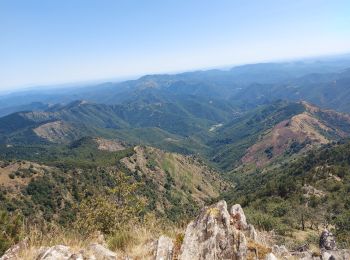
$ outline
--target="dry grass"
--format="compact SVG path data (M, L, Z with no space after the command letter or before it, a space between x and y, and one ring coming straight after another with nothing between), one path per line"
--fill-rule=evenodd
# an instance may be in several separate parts
M256 257L260 260L261 258L261 260L265 259L268 254L272 252L272 249L261 244L257 243L250 239L248 239L248 251L247 260L251 260L256 259Z
M153 215L149 215L145 220L144 224L134 226L128 231L131 235L133 239L130 240L125 249L123 253L133 259L152 259L155 257L153 255L157 240L161 235L165 235L173 239L174 242L176 242L179 235L185 231L183 229L177 226L164 222L157 220Z
M39 248L51 247L57 245L65 245L70 247L72 251L76 253L85 248L92 243L98 242L98 234L94 234L89 237L84 237L77 232L73 230L64 229L58 226L50 224L43 224L44 227L38 228L34 226L28 229L25 233L28 240L28 244L19 254L18 259L35 259L40 251Z
M156 219L153 215L149 215L143 224L137 224L129 226L122 231L117 232L113 235L105 238L105 246L122 257L128 256L135 260L142 259L153 259L157 240L162 235L169 236L176 243L183 232L183 229ZM41 224L45 227L40 226L40 229L36 227L33 227L26 231L28 242L28 246L24 248L19 254L18 259L25 260L35 259L40 251L40 248L51 247L57 245L65 245L69 247L73 253L77 253L83 250L88 253L87 249L91 243L98 243L102 244L101 237L98 232L89 236L83 236L74 230L67 229L51 224Z

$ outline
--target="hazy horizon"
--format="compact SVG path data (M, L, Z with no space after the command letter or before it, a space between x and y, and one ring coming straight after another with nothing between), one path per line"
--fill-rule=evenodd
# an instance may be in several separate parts
M172 75L189 72L200 71L205 71L218 69L219 70L231 69L235 67L264 63L272 63L295 62L311 60L321 60L334 57L350 56L350 52L345 52L343 53L332 53L320 55L311 56L280 59L270 60L263 60L259 61L236 64L224 65L220 65L202 68L194 68L175 71L162 71L145 73L141 73L137 75L133 75L116 77L93 79L85 79L74 81L53 82L43 83L37 83L18 86L14 86L9 88L0 88L0 95L5 95L18 92L24 91L28 91L44 89L61 89L79 87L88 87L89 85L93 86L96 84L111 82L116 83L125 81L130 80L135 80L139 78L147 75L151 75L166 74Z
M172 73L254 63L305 58L350 52L350 36L347 25L350 24L350 18L347 14L350 4L346 1L272 1L223 1L216 3L209 1L181 1L174 3L163 1L142 2L138 4L125 1L56 1L44 2L36 0L23 1L16 0L0 2L0 32L2 36L0 52L0 91L11 91L36 86L77 83L113 79L135 78L145 74Z

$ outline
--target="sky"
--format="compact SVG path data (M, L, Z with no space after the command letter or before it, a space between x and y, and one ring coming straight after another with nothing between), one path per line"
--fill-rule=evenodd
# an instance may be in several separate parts
M146 74L182 71L264 61L289 59L337 53L350 53L350 0L173 0L0 0L0 90L39 85L127 77Z

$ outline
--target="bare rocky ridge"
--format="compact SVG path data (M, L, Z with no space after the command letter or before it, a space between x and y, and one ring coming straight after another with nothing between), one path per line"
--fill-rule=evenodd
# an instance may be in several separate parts
M65 143L70 141L71 139L75 134L78 130L73 127L69 124L65 122L61 121L55 121L53 122L45 123L34 129L33 130L36 135L50 142L55 143Z
M122 143L122 142L115 140L110 140L102 138L94 138L94 140L98 145L98 149L100 150L114 152L119 151L125 149L125 144Z

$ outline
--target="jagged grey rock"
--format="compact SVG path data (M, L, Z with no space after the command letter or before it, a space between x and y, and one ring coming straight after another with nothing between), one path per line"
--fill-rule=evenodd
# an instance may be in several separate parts
M14 245L7 250L6 251L2 257L0 257L0 260L13 260L18 259L18 255L20 252L20 251L25 249L28 245L28 238L25 238L20 242Z
M113 260L117 259L117 254L108 249L101 245L96 243L89 245L89 251L92 253L96 260Z
M335 237L331 232L326 229L321 233L319 244L319 245L321 249L331 250L335 250L336 248L336 242Z
M246 217L242 208L241 205L237 204L236 204L232 206L230 210L230 214L234 222L235 227L238 229L243 230L247 229L248 225L247 224Z
M243 233L239 230L235 229L232 223L230 214L227 210L227 205L225 201L221 201L213 205L202 209L198 217L188 225L186 231L183 243L180 251L179 258L181 260L185 260L192 259L190 260L205 259L211 260L220 259L245 259L247 252L247 242Z
M43 251L43 252L38 255L37 260L69 260L72 255L71 249L69 247L62 245L57 245L44 250Z
M254 241L256 242L260 242L259 239L260 241L258 234L255 229L255 227L251 224L249 224L247 229L248 237Z
M173 242L170 238L165 236L161 236L158 240L157 247L156 255L155 259L158 260L171 260L173 255L173 250L174 246Z

